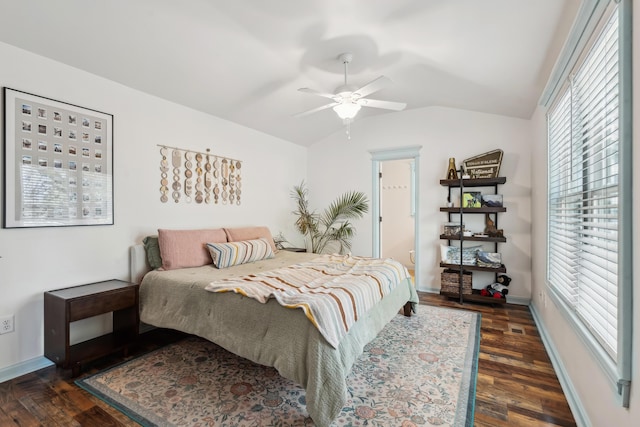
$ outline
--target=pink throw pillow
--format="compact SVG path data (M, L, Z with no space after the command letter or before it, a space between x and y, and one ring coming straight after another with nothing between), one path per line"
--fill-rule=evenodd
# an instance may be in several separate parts
M273 252L277 252L277 250L271 233L268 227L264 226L253 226L249 227L224 228L228 242L234 242L264 238L267 240L270 245Z
M162 261L162 269L167 270L189 267L196 267L211 264L212 260L205 243L217 243L226 242L227 238L224 229L219 229L179 230L158 229L158 240Z

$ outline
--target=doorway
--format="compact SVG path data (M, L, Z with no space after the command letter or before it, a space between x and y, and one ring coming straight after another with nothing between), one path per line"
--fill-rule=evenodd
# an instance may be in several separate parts
M373 257L393 257L414 272L414 283L419 283L419 180L419 151L422 146L414 146L394 149L371 151L372 157L372 168L373 190L372 194L373 244Z
M380 163L380 229L380 257L385 258L392 258L406 266L413 277L415 268L415 240L414 221L415 211L412 190L414 186L414 159L402 159L385 161Z

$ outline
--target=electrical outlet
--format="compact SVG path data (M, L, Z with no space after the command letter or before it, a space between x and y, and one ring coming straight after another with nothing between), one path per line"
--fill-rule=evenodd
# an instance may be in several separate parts
M6 315L8 316L4 316L0 317L0 334L11 333L9 332L14 332L14 315Z

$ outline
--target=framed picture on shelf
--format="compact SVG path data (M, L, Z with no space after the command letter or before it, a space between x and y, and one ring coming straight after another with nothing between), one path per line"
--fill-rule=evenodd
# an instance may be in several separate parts
M4 88L4 115L5 123L4 146L4 205L3 228L18 228L93 225L110 225L114 223L113 204L113 115L9 88Z
M482 195L481 192L464 192L462 198L462 208L480 208L481 206Z
M477 265L482 267L497 268L501 267L502 263L502 257L500 253L494 253L490 252L478 251L477 254Z
M500 194L485 194L481 196L481 206L486 207L503 207L503 196Z
M444 226L443 234L447 236L455 237L459 237L464 228L464 224L449 222L450 223L445 223Z

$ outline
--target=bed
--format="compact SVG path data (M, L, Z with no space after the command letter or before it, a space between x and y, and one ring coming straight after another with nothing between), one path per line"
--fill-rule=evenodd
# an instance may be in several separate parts
M329 426L345 404L347 397L346 377L366 344L404 307L404 315L410 315L410 303L417 303L417 295L410 279L400 283L378 303L358 319L335 348L329 344L301 309L284 308L273 298L264 303L234 292L214 293L204 289L213 281L231 279L268 271L314 259L318 255L278 250L272 258L218 270L211 264L186 268L177 268L165 271L150 270L144 245L133 245L130 250L131 280L140 284L140 318L143 323L157 327L174 329L205 338L240 356L260 364L274 367L281 375L302 385L306 390L306 402L308 413L318 426Z

